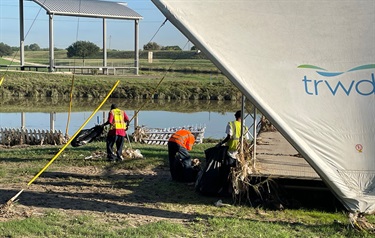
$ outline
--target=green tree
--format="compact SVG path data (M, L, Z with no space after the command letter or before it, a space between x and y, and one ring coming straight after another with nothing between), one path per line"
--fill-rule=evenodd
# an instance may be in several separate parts
M161 50L174 50L181 51L182 50L179 46L175 45L177 46L166 46L161 48Z
M12 52L16 52L19 51L19 47L15 46L11 46L11 48Z
M28 47L28 50L33 51L37 51L41 50L40 46L38 44L34 43L32 45L31 43Z
M145 45L143 47L144 50L160 50L161 48L162 47L155 42L150 42Z
M75 56L78 57L82 58L84 63L85 58L94 55L98 53L100 49L98 46L91 42L87 41L77 41L71 45L66 49L67 51L67 57L69 57L70 58Z
M4 56L11 55L13 53L12 48L8 45L2 42L0 44L0 57L2 58Z
M192 46L190 50L192 51L196 51L196 54L200 54L201 53L201 49L200 51L196 46Z

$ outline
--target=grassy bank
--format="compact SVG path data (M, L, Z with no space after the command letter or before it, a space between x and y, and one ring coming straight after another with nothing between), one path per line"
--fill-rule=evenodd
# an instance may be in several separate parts
M60 156L33 184L26 188L9 212L0 214L0 237L181 237L374 237L371 233L351 229L345 211L330 212L303 208L296 209L274 210L251 207L247 205L234 205L230 197L205 197L196 193L193 186L170 181L167 159L167 150L165 146L148 145L132 143L132 149L139 149L144 156L144 159L131 159L115 164L108 164L103 156L105 144L100 141L80 147L68 147ZM50 146L29 146L16 148L2 147L0 155L0 183L2 184L0 202L4 203L18 192L58 151L60 147ZM207 143L194 146L192 153L192 157L204 158L204 150L214 145ZM214 206L220 198L226 206ZM369 221L375 221L373 216L369 216Z
M12 97L38 97L69 98L73 77L74 79L73 97L78 98L104 98L117 80L120 80L120 84L111 96L115 98L132 99L194 100L240 100L241 94L237 88L227 79L222 75L218 75L214 78L206 74L196 74L166 73L155 73L151 75L129 76L112 76L90 75L75 75L28 72L18 72L8 71L0 74L6 76L0 90L0 96L7 98Z
M77 74L73 76L70 72L49 73L45 72L13 71L14 68L2 68L0 76L6 76L0 91L0 97L69 97L73 77L74 83L73 97L80 98L98 98L103 97L118 79L122 82L112 96L116 98L133 99L142 99L191 100L239 100L240 94L237 88L207 59L191 58L179 58L179 54L185 55L190 52L168 52L177 58L166 58L154 59L151 64L144 56L139 60L140 70L138 77L131 73L124 75L82 75ZM90 66L99 67L103 64L102 59L98 58L87 59L67 58L65 50L55 51L55 64L62 66ZM40 64L48 65L48 51L25 51L25 65ZM121 58L122 52L111 52L117 54L112 58L108 58L107 66L128 67L135 65L133 57ZM13 65L18 63L19 56L15 55L6 59L0 59L0 65ZM141 52L142 56L147 55Z
M111 98L103 105L102 109L110 108L112 102L117 104L121 108L134 111L134 110L163 111L192 113L197 112L213 112L224 113L233 111L241 107L241 101L224 101L212 100L208 101L194 100L172 100L168 101L164 100L130 99L124 100L120 98ZM61 97L53 98L48 97L34 98L28 98L10 97L8 98L2 98L0 102L0 113L5 112L48 112L46 113L55 112L67 112L69 108L69 98L59 98ZM72 103L73 105L72 112L91 111L99 105L103 100L103 98L74 98ZM252 108L250 104L246 107L249 112Z

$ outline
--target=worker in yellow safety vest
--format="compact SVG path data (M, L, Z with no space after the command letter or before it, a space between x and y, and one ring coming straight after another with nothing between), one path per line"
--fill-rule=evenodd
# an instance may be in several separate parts
M238 151L238 147L240 142L241 134L241 129L242 111L240 110L234 114L235 117L235 121L228 122L226 129L226 133L227 135L225 139L216 145L220 146L226 143L228 147L228 155L232 158L236 160L237 158ZM248 129L245 125L243 128L244 137L245 139L249 139Z
M168 141L168 151L170 170L173 181L174 180L182 182L194 182L196 178L197 172L193 169L192 164L191 157L188 151L192 150L192 148L195 142L195 138L191 131L184 129L180 129L171 136Z
M111 109L108 115L108 119L102 126L110 125L109 131L108 131L106 143L107 155L107 161L114 162L123 160L122 154L123 146L125 138L129 123L129 119L126 113L122 110L118 108L116 104L112 104ZM114 144L116 144L116 154L113 150Z

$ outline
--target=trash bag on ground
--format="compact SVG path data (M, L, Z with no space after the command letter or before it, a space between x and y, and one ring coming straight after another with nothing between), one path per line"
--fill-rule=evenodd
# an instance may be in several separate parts
M228 190L230 185L230 177L229 179L230 171L230 167L235 166L235 161L227 155L228 146L221 146L219 147L213 147L205 150L206 163L203 169L199 174L195 184L196 191L203 195L214 196L228 196L230 195Z
M84 145L93 141L93 140L101 135L104 129L102 126L98 125L94 127L93 128L81 130L72 141L71 144L74 147L76 147Z
M188 167L185 166L182 162L181 156L178 152L176 155L171 173L172 177L173 180L181 182L189 183L193 183L196 181L198 174L200 170L200 166L193 166L193 160L191 161L192 165Z

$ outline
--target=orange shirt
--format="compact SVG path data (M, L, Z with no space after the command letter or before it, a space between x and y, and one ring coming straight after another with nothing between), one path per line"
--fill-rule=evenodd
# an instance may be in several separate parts
M172 135L169 140L170 142L174 142L180 145L188 150L191 150L195 142L195 138L194 135L188 130L182 129L180 130L179 130Z

